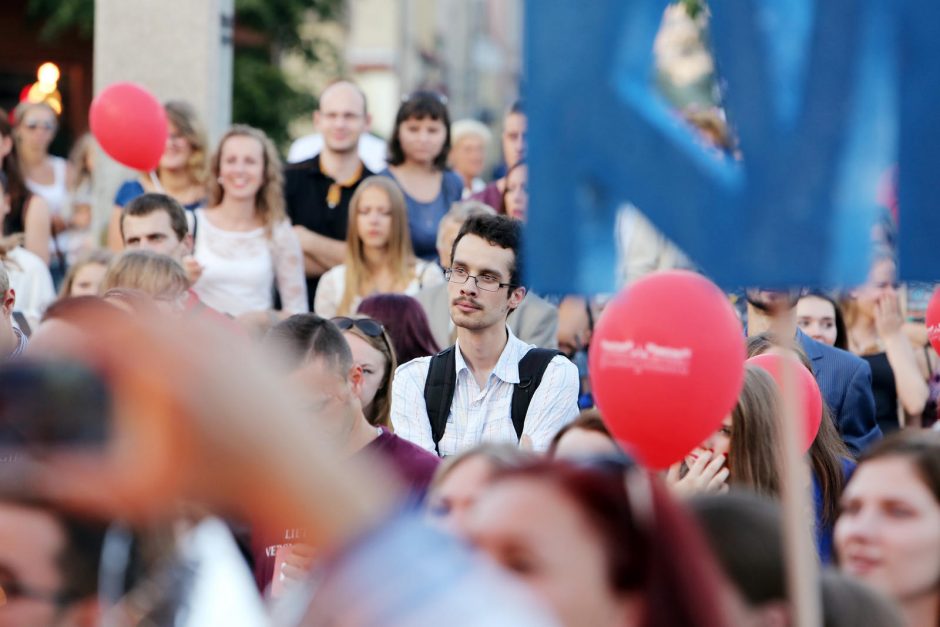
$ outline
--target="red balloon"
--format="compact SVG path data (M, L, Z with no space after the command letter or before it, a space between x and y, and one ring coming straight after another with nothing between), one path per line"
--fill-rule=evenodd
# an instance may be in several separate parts
M940 353L940 287L934 291L934 293L927 307L925 320L927 328L929 342L936 352Z
M746 363L755 365L765 370L772 376L781 392L784 388L783 377L784 368L789 368L792 373L792 385L798 397L796 405L800 411L799 421L801 426L800 437L802 451L806 452L810 447L818 432L821 422L823 406L821 393L816 380L812 373L795 357L772 353L766 353L748 359Z
M122 82L113 84L104 89L92 102L89 113L89 120L91 131L104 151L118 162L134 169L148 171L156 168L165 149L167 136L167 118L163 106L148 90L134 83Z
M618 294L606 307L596 326L591 342L589 361L592 389L599 409L612 434L644 465L651 468L665 468L681 459L708 436L715 432L734 407L743 384L745 348L742 328L727 298L715 285L700 275L685 271L668 271L649 275Z

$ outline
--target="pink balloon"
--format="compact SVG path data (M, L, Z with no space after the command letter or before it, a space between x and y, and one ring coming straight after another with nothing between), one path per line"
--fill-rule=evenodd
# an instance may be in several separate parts
M792 386L798 397L797 407L800 412L800 440L802 451L806 452L810 447L818 432L822 417L822 397L816 380L812 373L795 357L771 353L766 353L748 359L746 363L755 365L767 371L773 378L782 394L784 389L783 378L784 367L790 369L792 380Z
M618 294L606 307L596 326L592 339L589 358L592 389L599 409L610 431L638 461L651 468L665 468L679 460L716 430L735 405L743 383L745 352L743 331L728 300L721 290L701 275L685 271L669 271L649 275Z
M928 333L928 338L935 351L940 352L940 288L935 290L927 307L925 320Z
M89 120L91 131L104 151L119 163L137 170L149 171L156 168L165 149L168 131L166 114L162 105L148 90L134 83L122 82L109 85L93 100L89 112Z

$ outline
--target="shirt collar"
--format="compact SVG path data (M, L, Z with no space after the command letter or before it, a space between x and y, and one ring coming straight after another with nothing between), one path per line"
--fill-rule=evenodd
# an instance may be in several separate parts
M518 363L526 351L527 345L515 336L507 324L506 329L508 339L491 374L495 375L501 380L507 383L516 384L520 382ZM469 371L469 367L464 359L457 340L455 347L455 365L457 376L464 370Z
M20 329L13 327L12 329L14 334L17 339L17 344L9 356L11 358L19 357L25 350L28 343L27 337Z

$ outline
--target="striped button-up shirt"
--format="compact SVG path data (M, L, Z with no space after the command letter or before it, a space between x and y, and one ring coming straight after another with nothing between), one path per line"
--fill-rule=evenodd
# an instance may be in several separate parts
M13 326L12 330L16 339L16 345L13 349L8 358L15 358L21 356L25 350L28 344L27 336L19 329Z
M527 344L515 337L507 327L508 341L482 389L478 385L463 356L458 341L455 353L456 380L453 401L439 449L442 456L457 454L484 442L519 443L511 418L511 403L514 387L519 381L519 361L534 345ZM547 366L540 384L533 396L524 423L523 436L528 436L536 452L546 450L557 431L577 416L578 406L579 381L577 368L564 356L556 356ZM424 392L431 357L421 357L399 367L394 376L391 418L396 434L431 452L435 451L430 422L425 405Z

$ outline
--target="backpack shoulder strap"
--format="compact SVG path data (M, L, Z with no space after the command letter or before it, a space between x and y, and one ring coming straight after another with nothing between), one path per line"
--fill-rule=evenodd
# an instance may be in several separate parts
M519 362L519 376L520 380L513 390L511 409L511 415L513 424L517 437L521 440L527 411L532 398L540 383L547 366L556 355L563 355L559 350L541 348L535 348L528 351Z
M21 311L13 311L12 316L20 330L27 338L31 336L31 327L24 315Z
M453 398L456 382L455 347L451 346L431 358L424 390L425 403L431 427L432 437L436 451L440 456L439 443L444 433Z

